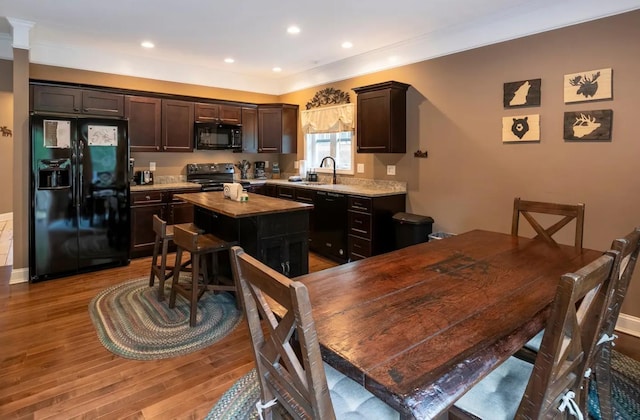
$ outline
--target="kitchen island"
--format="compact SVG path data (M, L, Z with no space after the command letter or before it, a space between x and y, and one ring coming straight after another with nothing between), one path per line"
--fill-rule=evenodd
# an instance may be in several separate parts
M175 198L194 204L194 223L206 231L228 241L237 241L244 250L270 267L290 277L294 277L308 273L309 210L313 209L313 205L280 199L249 193L249 201L239 202L224 198L223 192L198 192L198 193L175 194Z

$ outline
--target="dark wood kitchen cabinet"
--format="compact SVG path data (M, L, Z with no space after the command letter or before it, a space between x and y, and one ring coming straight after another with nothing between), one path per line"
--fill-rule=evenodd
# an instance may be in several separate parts
M242 106L224 104L206 103L195 103L195 122L213 122L227 124L242 124Z
M242 115L242 148L243 152L252 153L258 153L258 112L256 107L242 107L241 113Z
M186 101L135 96L127 96L125 102L125 114L129 121L130 152L193 152L193 141L194 103Z
M258 153L296 153L297 149L298 115L298 106L289 104L263 104L258 106Z
M31 96L30 101L32 110L36 112L45 112L79 114L102 116L124 117L124 95L105 91L60 86L40 85L31 85L30 90Z
M151 190L147 191L137 191L131 193L131 257L140 257L152 255L155 238L155 233L153 230L153 215L157 215L169 224L186 223L192 222L194 213L193 208L194 206L181 200L174 199L174 194L190 192L194 190L172 190L158 191Z
M129 121L130 152L152 152L161 151L162 141L162 100L157 98L134 96L127 96L125 99L125 114Z
M348 218L347 222L348 232L348 256L350 261L362 259L390 251L395 248L395 227L393 221L393 215L399 212L405 212L405 194L377 197L365 197L352 195L348 196Z
M194 103L187 101L162 99L162 150L166 152L192 152L194 141Z
M393 81L381 83L352 89L357 93L357 153L406 153L406 92L411 85Z

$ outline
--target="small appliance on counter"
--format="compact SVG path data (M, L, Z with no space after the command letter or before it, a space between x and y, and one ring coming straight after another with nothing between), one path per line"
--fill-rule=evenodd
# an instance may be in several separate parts
M143 170L145 171L135 171L134 180L137 186L138 185L153 185L153 172L148 170Z
M307 181L312 182L318 182L318 175L315 171L314 168L307 173Z
M265 172L265 161L257 161L255 162L254 163L254 178L257 179L266 179Z

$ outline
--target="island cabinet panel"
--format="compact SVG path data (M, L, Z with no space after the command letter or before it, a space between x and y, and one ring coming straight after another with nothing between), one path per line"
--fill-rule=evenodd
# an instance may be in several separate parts
M124 95L115 93L96 90L61 86L39 85L31 85L31 110L38 112L47 112L120 117L124 116Z
M406 153L406 92L410 85L392 81L352 89L357 93L357 153Z
M309 219L308 210L280 213L266 214L248 217L234 218L211 210L196 206L194 213L194 223L206 231L228 241L237 241L245 251L273 269L289 277L294 277L308 273L308 239Z

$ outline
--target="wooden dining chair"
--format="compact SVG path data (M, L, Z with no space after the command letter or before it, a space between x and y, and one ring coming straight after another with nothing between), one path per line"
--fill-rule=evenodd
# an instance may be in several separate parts
M588 360L592 357L599 335L597 325L605 304L612 280L616 274L613 269L621 258L619 252L612 250L576 272L563 275L560 280L542 341L540 352L534 365L512 356L477 384L457 401L450 411L450 418L510 419L517 418L537 419L548 418L567 418L570 413L586 412L586 402L580 389Z
M574 219L576 222L575 239L574 243L576 248L581 250L583 245L583 235L584 215L585 205L581 203L575 205L551 203L521 200L519 197L515 197L514 203L511 234L518 237L520 214L524 217L534 229L537 234L534 238L540 238L553 245L558 245L552 236ZM549 227L545 228L535 219L532 213L539 214L546 214L562 216L564 217Z
M305 418L319 420L343 418L399 419L399 414L360 385L331 367L323 363L307 288L303 283L291 280L255 259L236 246L231 249L233 275L242 290L245 311L250 333L261 392L257 406L266 420L273 416L273 406L278 402L294 419ZM293 336L300 345L291 345ZM265 331L259 320L264 319Z
M617 267L614 267L614 272L618 274L613 280L611 289L601 322L598 335L599 339L595 350L587 362L587 366L591 367L596 381L601 419L606 420L614 419L611 398L611 352L616 336L614 331L620 313L621 307L629 287L640 249L640 227L639 226L623 238L614 240L612 244L612 249L620 253L620 258ZM588 393L589 387L587 382L583 387L583 392Z

